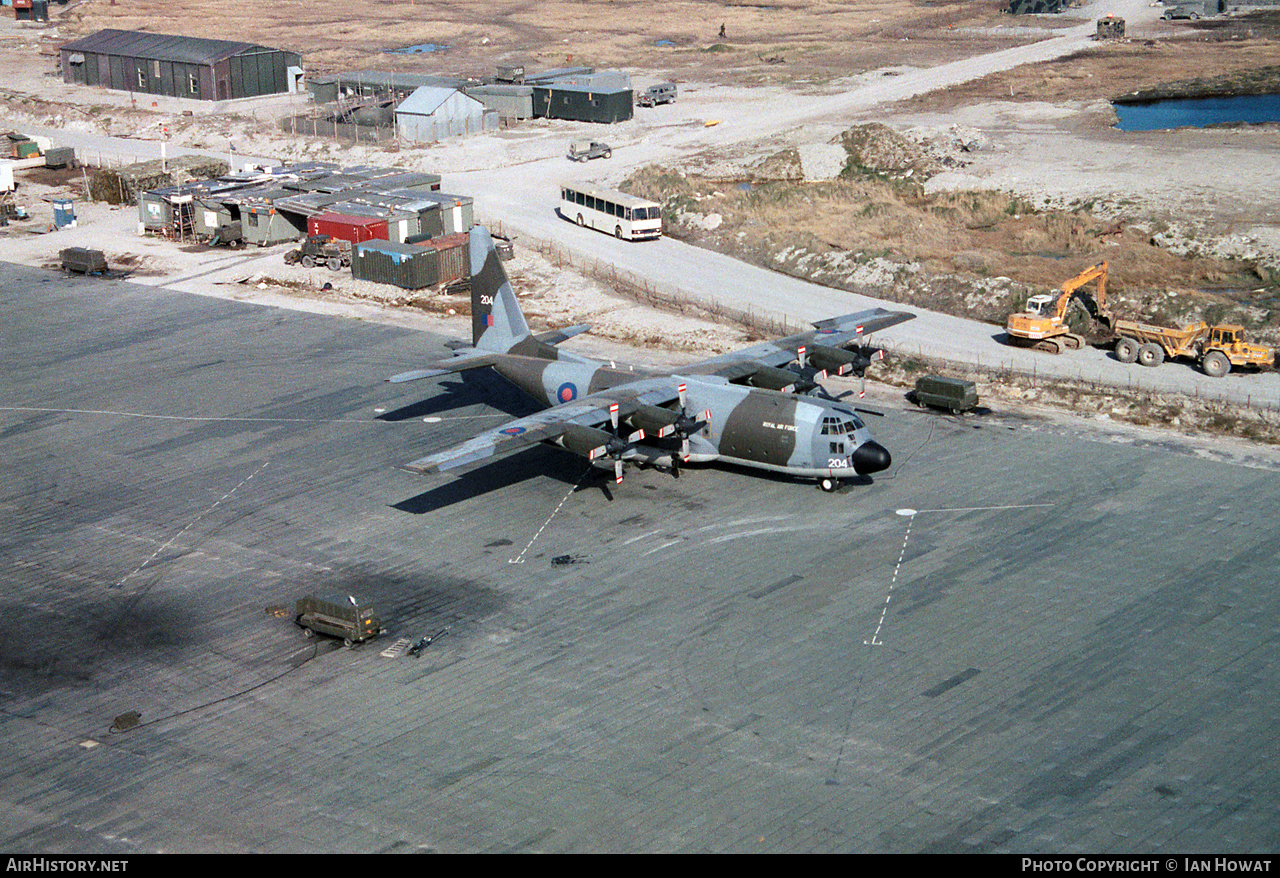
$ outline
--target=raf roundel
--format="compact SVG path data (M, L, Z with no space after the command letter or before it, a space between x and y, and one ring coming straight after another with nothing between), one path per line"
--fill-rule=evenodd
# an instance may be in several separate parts
M525 432L525 428L517 426L512 426L499 431L504 434L514 436L519 435Z
M564 403L570 402L577 398L578 391L575 385L570 382L566 382L559 387L557 391L557 402Z

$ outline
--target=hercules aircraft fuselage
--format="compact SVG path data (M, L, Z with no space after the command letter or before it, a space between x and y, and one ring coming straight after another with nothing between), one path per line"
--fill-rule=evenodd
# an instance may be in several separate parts
M680 463L722 461L818 480L825 490L834 490L841 481L882 471L890 465L890 452L877 443L853 407L823 394L818 381L829 372L859 374L881 353L861 345L868 333L911 319L914 315L877 309L818 322L813 330L698 362L674 374L659 374L592 360L557 348L559 343L587 329L583 326L534 335L530 331L487 231L477 226L471 234L473 345L456 344L453 357L388 379L403 382L490 367L547 408L410 463L406 468L423 474L458 467L539 442L551 443L591 460L593 465L613 468L620 482L625 464L656 465L678 474Z
M495 359L493 369L543 406L553 407L620 386L632 391L685 384L688 410L709 413L701 430L689 436L689 450L681 459L690 462L722 461L791 474L802 478L837 479L874 473L889 466L889 453L873 439L864 422L851 407L828 400L767 389L733 384L721 376L689 374L657 375L574 357L568 360L562 350L560 360L507 355ZM648 457L659 461L674 452L652 446Z

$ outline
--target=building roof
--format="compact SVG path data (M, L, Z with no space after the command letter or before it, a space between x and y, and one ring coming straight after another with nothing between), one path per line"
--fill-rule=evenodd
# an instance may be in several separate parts
M417 115L431 115L455 94L459 94L464 100L482 108L482 103L454 88L434 86L422 86L417 89L396 107L396 113L407 113Z
M202 64L208 64L237 55L261 51L278 51L260 45L231 41L113 29L104 29L86 37L61 45L63 50Z
M312 82L321 83L333 83L381 88L411 89L423 86L437 86L457 88L472 82L463 77L368 70L358 70L310 77Z

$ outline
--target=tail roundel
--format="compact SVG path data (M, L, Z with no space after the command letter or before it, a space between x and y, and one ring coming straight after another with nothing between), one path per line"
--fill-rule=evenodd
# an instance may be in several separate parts
M484 227L476 226L470 231L471 295L473 334L473 347L503 352L510 349L516 341L529 335L529 330L505 271L498 256L490 234Z

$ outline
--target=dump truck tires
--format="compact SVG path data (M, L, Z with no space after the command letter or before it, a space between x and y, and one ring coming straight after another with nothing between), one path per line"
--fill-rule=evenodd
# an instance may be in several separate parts
M343 264L341 257L336 256L332 256L327 259L327 267L332 271L337 272L341 271Z
M1211 377L1219 378L1225 376L1231 369L1231 365L1230 361L1226 355L1220 351L1210 351L1204 357L1201 363L1201 367L1205 374Z
M309 269L315 267L315 257L309 254L306 254L301 257L300 262L304 267Z
M1117 358L1121 363L1130 364L1137 361L1139 345L1132 339L1126 337L1122 337L1115 342L1115 353Z
M1149 367L1155 367L1160 365L1164 362L1165 354L1164 349L1155 343L1144 343L1138 349L1137 356L1137 360L1141 365Z

